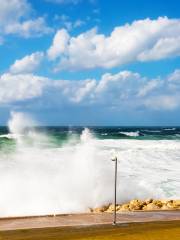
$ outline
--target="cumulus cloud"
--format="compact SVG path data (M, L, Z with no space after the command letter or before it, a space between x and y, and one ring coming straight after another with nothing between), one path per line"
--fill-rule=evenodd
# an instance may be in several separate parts
M59 30L56 34L53 40L52 46L51 46L47 52L49 59L52 60L56 59L57 57L65 52L68 46L68 42L70 37L68 33L65 29L61 29L63 30Z
M14 21L18 21L18 20L26 15L28 16L29 15L31 11L31 7L29 3L25 0L10 0L8 1L0 0L1 7L0 10L0 23L1 25L7 23L11 23Z
M15 74L22 73L29 73L33 72L38 68L40 64L43 59L44 54L41 52L36 52L34 53L26 56L21 59L15 61L13 65L10 68L10 72Z
M159 78L151 79L141 76L140 74L129 71L122 71L116 74L107 73L102 75L101 79L67 80L54 80L43 77L30 74L15 74L9 73L3 74L0 78L0 84L1 88L0 95L0 105L11 104L19 104L24 101L34 100L34 106L38 106L38 102L43 102L43 108L56 108L60 106L102 106L106 108L112 107L116 109L133 109L144 108L163 111L166 110L173 110L180 107L180 98L179 94L180 84L180 70L176 70L165 78Z
M180 84L180 69L176 69L173 73L169 75L168 80L169 82L173 83L178 82L176 83Z
M161 96L150 97L150 98L145 100L145 105L149 108L156 110L173 110L178 107L179 107L179 101L180 99L178 95L174 96L170 95L171 96L167 95L159 95Z
M31 6L28 2L27 0L10 0L8 1L0 0L0 34L4 35L9 34L16 34L26 38L30 37L41 36L42 34L46 34L52 31L46 24L44 17L32 18L31 17L33 10Z
M3 74L0 78L1 91L0 92L0 103L1 105L7 103L13 103L17 101L23 101L28 99L37 98L38 96L42 96L43 92L43 89L47 83L47 79L42 77L31 75L33 74L21 74L15 75L7 73Z
M139 93L138 91L138 96L141 97L146 96L147 94L155 89L159 88L163 83L160 79L153 79L155 80L151 80L146 83L148 84L146 84L140 88Z
M160 17L154 20L148 19L135 21L130 24L126 24L122 26L116 27L114 29L109 36L106 36L98 33L97 28L94 28L79 35L74 37L70 36L68 32L64 29L57 32L54 38L53 42L48 51L49 52L53 48L53 52L57 52L54 58L49 58L56 61L56 70L58 71L67 69L70 70L91 69L99 67L102 68L110 68L134 61L142 61L157 60L174 56L180 56L180 19L170 19L166 17Z
M156 43L152 49L146 50L143 52L138 56L138 60L142 61L159 60L165 58L167 58L173 56L180 56L180 37L175 37L177 38L169 38L161 39Z
M45 21L43 17L39 17L39 18L33 20L29 20L22 22L16 22L6 26L5 31L6 34L18 34L18 35L26 38L33 37L38 37L44 35L42 34L47 34L51 32L52 31L51 28L47 27Z

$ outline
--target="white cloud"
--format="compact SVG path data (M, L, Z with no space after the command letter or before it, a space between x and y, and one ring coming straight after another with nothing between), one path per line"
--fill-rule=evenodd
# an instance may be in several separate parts
M3 27L4 27L5 24L8 24L19 21L22 17L27 16L29 15L31 11L31 7L29 3L25 0L10 0L8 1L0 0L0 26Z
M42 95L44 86L46 85L47 81L47 79L42 77L31 75L33 74L24 74L14 75L7 73L3 74L0 78L0 84L1 88L0 95L0 104L11 103L18 101L23 101L29 99L35 98Z
M0 0L0 33L1 35L12 34L16 34L26 38L29 37L41 36L42 34L46 34L52 31L51 28L47 27L45 21L44 17L32 18L31 17L33 10L31 6L28 2L27 0L7 0L9 1Z
M68 42L70 37L69 36L68 32L64 29L60 30L56 33L56 34L53 40L53 44L52 45L47 52L49 59L52 60L56 59L58 56L65 52L68 46Z
M170 92L171 90L172 94L174 92L178 92L179 95L180 89L180 70L178 69L176 70L171 74L168 76L167 81L167 85Z
M85 100L85 98L89 97L89 95L93 94L93 92L96 87L96 80L92 79L88 79L86 80L77 82L79 83L77 84L74 82L72 85L69 81L69 85L66 91L66 95L69 96L69 100L74 103L79 103ZM73 85L74 83L74 87Z
M155 89L159 87L161 87L161 80L159 79L154 79L156 80L152 80L148 82L147 83L147 84L140 88L139 93L138 91L138 95L139 97L143 97L145 96L149 93Z
M168 81L171 82L176 82L180 84L180 69L175 70L172 74L171 73L168 77Z
M180 37L175 37L177 38L169 38L161 39L156 43L152 49L148 50L145 51L141 53L138 57L138 58L140 61L144 61L157 60L170 57L173 56L180 56Z
M103 75L99 80L95 79L75 80L54 80L30 74L3 74L0 78L0 84L1 88L0 95L0 104L19 104L21 102L35 99L33 107L38 106L39 102L43 103L43 108L55 108L59 106L67 106L71 105L82 106L101 106L109 108L122 109L132 109L145 108L158 111L172 110L180 108L180 98L179 94L180 86L180 70L176 70L171 74L164 78L149 79L140 75L140 74L129 71L122 71L116 74L107 73Z
M60 45L67 47L62 47L61 51L57 50L56 57L52 60L58 59L56 67L56 70L62 70L66 69L70 70L91 69L99 67L102 68L110 68L134 61L139 61L156 60L173 56L180 56L180 43L179 39L180 33L180 19L169 19L166 17L159 17L158 19L154 20L147 19L135 21L131 24L126 24L122 26L114 28L110 35L106 36L98 33L96 28L86 32L84 32L75 37L70 37L67 31L63 30L62 36L58 34L61 30L57 32L54 38L53 43L50 49L54 48L54 53ZM68 36L68 38L64 38L64 36ZM56 46L54 44L56 38Z
M6 34L18 34L18 35L26 38L33 37L38 37L44 34L48 34L48 33L52 32L51 28L50 28L46 26L44 18L40 17L38 18L33 20L29 20L19 23L21 22L16 22L6 26L5 31Z
M29 73L33 72L38 68L40 64L43 59L44 54L41 52L35 52L34 54L28 55L21 59L15 61L14 63L10 68L10 72L15 74L22 73Z
M180 98L179 96L159 95L161 96L156 96L152 98L150 98L146 100L145 101L145 106L154 110L173 110L180 106L179 102Z

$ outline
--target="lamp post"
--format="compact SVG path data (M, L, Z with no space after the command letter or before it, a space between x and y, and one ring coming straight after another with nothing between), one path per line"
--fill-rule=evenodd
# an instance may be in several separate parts
M117 192L117 156L114 156L112 159L113 162L114 160L115 164L115 168L114 183L114 212L113 221L113 225L116 225L116 206Z

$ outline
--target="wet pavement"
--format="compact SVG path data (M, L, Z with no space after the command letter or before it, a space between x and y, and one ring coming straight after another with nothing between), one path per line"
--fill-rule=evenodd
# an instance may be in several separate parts
M90 213L88 214L72 214L64 215L50 216L52 215L46 216L30 217L10 218L6 218L0 219L0 231L12 230L23 229L44 228L57 227L79 227L97 225L108 224L112 224L113 218L113 213ZM169 221L180 220L180 211L155 211L153 212L125 212L117 213L117 223L121 224L126 223L144 222L165 221Z

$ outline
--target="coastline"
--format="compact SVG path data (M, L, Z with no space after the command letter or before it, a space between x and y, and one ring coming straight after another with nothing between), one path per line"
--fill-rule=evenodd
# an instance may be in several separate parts
M164 199L165 200L159 199L152 199L152 198L150 199L142 200L138 199L134 199L126 203L122 204L116 204L116 210L117 212L138 211L161 211L176 210L180 210L180 200L178 199L174 200L170 200ZM100 212L113 212L114 210L114 204L109 204L95 208L91 208L90 211L93 212L97 213Z

